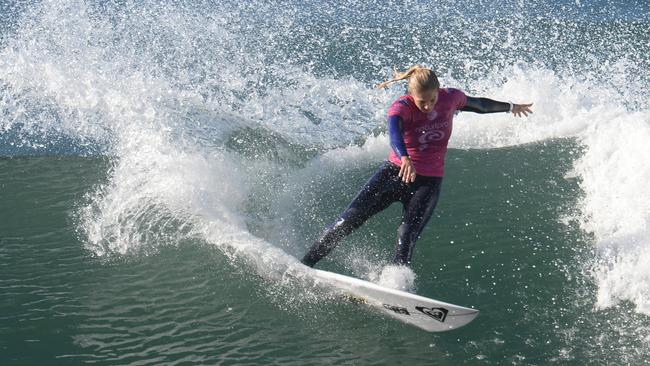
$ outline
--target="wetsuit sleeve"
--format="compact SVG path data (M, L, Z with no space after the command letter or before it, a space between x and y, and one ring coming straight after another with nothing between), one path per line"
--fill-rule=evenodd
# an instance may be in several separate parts
M491 99L485 98L469 97L468 95L465 105L459 110L463 111L467 111L484 114L485 113L508 112L510 111L510 103L496 101Z
M388 128L390 144L393 149L398 156L399 157L408 156L406 145L404 141L403 134L403 122L401 117L396 115L388 116Z

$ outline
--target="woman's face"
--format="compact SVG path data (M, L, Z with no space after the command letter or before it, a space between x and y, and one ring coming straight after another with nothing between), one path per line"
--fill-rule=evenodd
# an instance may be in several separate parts
M417 91L418 90L409 92L413 98L416 105L419 110L425 113L429 113L433 110L438 98L438 93L439 89L433 89L435 90Z

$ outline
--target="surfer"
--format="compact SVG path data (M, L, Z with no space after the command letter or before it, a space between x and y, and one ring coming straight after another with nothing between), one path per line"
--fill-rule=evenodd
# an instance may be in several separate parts
M380 89L400 80L408 80L408 93L395 101L388 110L388 130L391 149L388 159L370 179L336 221L326 228L303 258L302 263L311 267L324 257L347 235L359 227L372 216L398 201L403 204L403 217L398 229L397 241L394 252L393 264L410 266L414 247L424 228L433 213L439 198L444 172L444 160L452 128L453 116L457 110L481 113L509 112L519 117L531 113L532 104L516 104L484 98L466 96L460 89L442 88L433 70L415 65L405 72L395 74L394 78L378 85Z

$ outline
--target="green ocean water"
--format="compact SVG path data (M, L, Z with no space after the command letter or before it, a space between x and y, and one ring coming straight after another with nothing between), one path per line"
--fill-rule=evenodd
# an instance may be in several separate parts
M430 334L384 317L358 305L328 300L298 300L306 289L276 288L258 278L244 261L233 261L207 242L192 240L161 245L127 257L101 258L86 249L76 227L75 212L95 185L104 183L109 163L106 159L75 157L30 157L1 159L2 191L1 297L2 319L0 352L3 365L56 364L267 364L292 365L361 364L447 365L462 364L606 364L637 363L646 361L643 341L612 326L611 322L643 321L642 317L627 316L631 309L624 305L605 312L593 310L594 285L582 272L582 263L591 257L588 241L575 227L557 221L563 213L570 214L579 192L576 182L565 177L578 146L569 139L509 148L485 150L450 150L441 204L416 249L414 269L417 275L418 293L477 308L483 312L472 324L450 333ZM312 184L310 195L329 195L333 199L325 201L303 196L294 203L297 217L314 210L319 215L302 220L305 238L312 238L326 219L334 216L375 168L375 164L346 170L347 181L337 184L325 176ZM345 264L356 251L370 252L387 262L393 242L400 208L396 204L351 236L321 266L325 269L354 275ZM624 352L635 345L639 354Z

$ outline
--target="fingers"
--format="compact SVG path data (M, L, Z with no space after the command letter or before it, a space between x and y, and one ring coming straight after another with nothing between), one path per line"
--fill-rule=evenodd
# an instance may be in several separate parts
M401 162L400 169L398 175L402 180L403 182L408 183L415 181L416 175L416 171L414 167L412 162L408 156L404 156L400 158Z
M531 108L530 107L534 104L532 103L528 104L516 104L513 108L513 114L517 117L521 117L522 115L528 117L528 115L533 113Z
M415 181L416 175L415 173L411 173L413 174L406 175L402 177L402 181L405 183L411 183Z
M413 178L413 165L409 164L408 164L404 173L404 175L402 178L402 180L406 183L411 183L416 178Z
M403 181L405 178L405 176L406 164L402 163L401 167L400 165L400 170L398 174L398 177L402 178Z
M403 182L408 183L415 181L416 175L415 169L413 168L412 164L402 164L398 175L402 180Z
M402 179L405 183L409 183L414 182L416 177L416 173L414 172L412 172L402 177Z
M515 116L518 117L522 117L522 115L528 117L528 113L533 113L530 111L525 111L524 110L520 111L514 112Z

